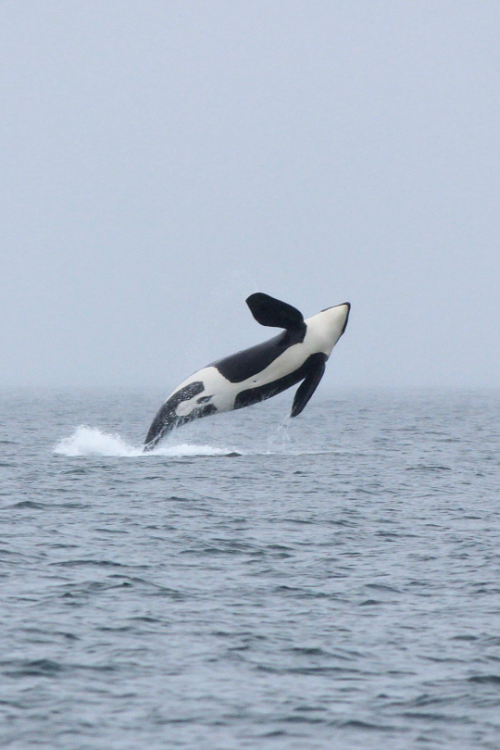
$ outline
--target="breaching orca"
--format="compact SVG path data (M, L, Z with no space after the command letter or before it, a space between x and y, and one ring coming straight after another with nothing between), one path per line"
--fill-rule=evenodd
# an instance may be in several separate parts
M257 322L265 326L283 328L283 332L267 341L236 353L213 363L196 372L178 386L164 403L153 420L145 441L144 450L150 450L173 428L202 417L248 406L269 398L302 381L295 395L290 417L300 414L313 394L323 375L326 362L333 348L344 332L348 322L350 302L328 308L305 320L298 309L263 293L254 293L245 300Z

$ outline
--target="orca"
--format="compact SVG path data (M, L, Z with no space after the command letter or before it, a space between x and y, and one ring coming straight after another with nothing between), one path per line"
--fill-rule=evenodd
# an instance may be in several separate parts
M346 329L351 305L346 303L327 308L305 320L301 312L293 306L263 293L254 293L245 300L256 321L264 326L282 328L283 332L269 340L216 361L199 370L181 383L167 399L156 415L145 438L144 451L152 450L164 436L174 428L202 417L242 408L267 399L302 381L295 395L290 416L295 417L301 413L316 389L325 371L325 365L335 345Z

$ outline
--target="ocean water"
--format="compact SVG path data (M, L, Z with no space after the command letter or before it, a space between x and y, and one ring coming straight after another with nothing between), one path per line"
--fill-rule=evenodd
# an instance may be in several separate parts
M3 391L0 399L0 746L15 749L85 750L236 749L471 749L500 748L500 393L483 391L342 391L329 398L317 394L300 417L287 422L291 393L255 407L200 421L177 431L155 452L143 455L139 446L165 393L84 391Z

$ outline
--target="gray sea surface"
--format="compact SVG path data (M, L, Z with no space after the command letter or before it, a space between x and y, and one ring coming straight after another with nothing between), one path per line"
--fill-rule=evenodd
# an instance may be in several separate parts
M329 398L317 394L300 417L287 421L292 394L234 413L201 420L172 434L157 451L143 455L139 446L166 392L17 390L0 393L0 746L15 749L85 750L236 749L471 749L500 748L500 393L493 391L343 391Z

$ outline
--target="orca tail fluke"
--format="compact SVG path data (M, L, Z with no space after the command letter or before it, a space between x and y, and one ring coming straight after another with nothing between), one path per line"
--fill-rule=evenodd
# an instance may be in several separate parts
M175 427L177 420L172 417L172 412L167 401L167 403L162 406L156 415L149 429L144 442L143 451L146 452L153 450L165 435Z
M151 434L151 427L144 442L143 448L143 452L149 452L153 450L158 444L162 438L164 434L163 430L156 434Z

